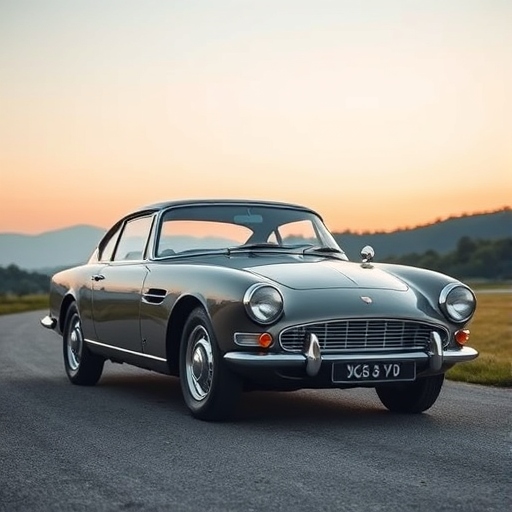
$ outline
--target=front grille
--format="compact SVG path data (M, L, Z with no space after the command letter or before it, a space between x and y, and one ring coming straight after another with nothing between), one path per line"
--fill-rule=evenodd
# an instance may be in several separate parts
M380 319L369 319L365 320L352 320L332 321L296 326L283 330L280 335L280 344L284 350L294 352L302 352L305 336L310 333L315 334L319 341L322 352L359 351L414 350L423 350L428 348L431 332L436 331L441 337L444 346L447 341L447 333L444 329L427 324L411 321Z

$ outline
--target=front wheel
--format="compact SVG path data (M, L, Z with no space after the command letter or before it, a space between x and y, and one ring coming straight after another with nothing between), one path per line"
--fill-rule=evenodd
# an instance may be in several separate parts
M184 400L192 415L200 419L212 421L227 419L232 413L241 390L241 381L226 367L216 341L210 321L205 311L201 308L196 308L189 316L185 324L180 345L180 379Z
M64 364L67 376L73 384L84 385L95 385L101 376L104 364L104 359L91 353L86 345L82 331L81 320L76 304L72 304L67 311L63 335L63 348Z
M436 401L440 393L444 379L444 374L437 375L420 378L413 382L389 385L385 385L376 387L377 394L383 405L392 412L407 413L420 413L430 408Z

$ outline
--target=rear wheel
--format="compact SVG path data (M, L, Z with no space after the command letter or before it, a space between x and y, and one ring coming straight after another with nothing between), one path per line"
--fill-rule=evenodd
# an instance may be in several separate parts
M205 311L201 308L196 308L189 316L184 327L180 349L180 379L184 400L192 415L200 419L212 421L227 419L232 413L241 391L241 380L226 367L216 341L210 321Z
M72 304L67 311L63 335L63 348L64 364L67 376L72 383L80 385L95 385L101 376L104 364L104 359L91 353L86 344L83 336L80 316L77 309L76 304Z
M393 385L387 385L379 386L375 389L383 405L392 412L409 413L420 413L430 408L436 401L440 393L444 379L444 374L441 374L432 376L420 378L413 382Z

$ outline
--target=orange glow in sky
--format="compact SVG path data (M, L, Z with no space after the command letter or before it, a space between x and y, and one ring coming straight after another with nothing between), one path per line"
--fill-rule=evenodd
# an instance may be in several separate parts
M190 198L263 198L304 204L322 213L330 230L388 230L430 222L452 215L497 209L512 204L512 2L497 0L406 1L402 0L225 0L173 2L30 0L0 3L0 232L37 233L75 224L89 224L106 227L133 208L163 200Z

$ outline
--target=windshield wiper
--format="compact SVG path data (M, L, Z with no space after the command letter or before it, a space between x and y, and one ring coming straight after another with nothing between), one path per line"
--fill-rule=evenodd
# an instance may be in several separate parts
M333 247L323 246L309 246L304 248L302 252L304 253L309 252L315 252L334 253L342 253L342 251L338 249Z
M271 249L278 250L289 249L289 247L282 246L272 243L255 243L251 244L246 244L234 247L228 248L227 250L228 254L233 253L231 252L245 251L245 250L249 251L263 249Z
M168 254L164 256L160 255L158 259L176 259L189 257L209 255L213 255L226 254L227 249L220 248L216 249L198 248L196 249L188 249L181 251L176 252L173 254Z
M345 254L342 250L332 247L326 246L309 246L302 249L302 254L313 253L313 254L318 253L335 256L338 260L341 256L341 259L347 259Z
M246 244L226 249L227 254L246 251L264 250L279 251L277 252L289 251L296 254L298 249L302 254L313 253L311 254L319 253L338 259L347 259L345 253L337 248L326 246L314 246L310 244L304 245L305 244L295 245L280 245L272 243L255 243L251 244Z

